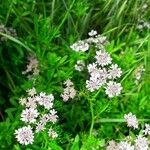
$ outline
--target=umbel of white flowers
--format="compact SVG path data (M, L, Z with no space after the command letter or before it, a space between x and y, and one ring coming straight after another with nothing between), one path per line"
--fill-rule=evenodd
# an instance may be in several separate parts
M21 112L21 119L19 120L23 121L26 125L16 130L15 131L15 135L17 140L20 144L25 145L31 144L34 142L34 138L35 134L42 131L46 129L46 124L48 123L52 124L51 125L56 123L58 116L57 117L57 112L53 107L54 100L54 96L52 94L46 95L46 93L42 92L39 94L36 93L36 89L34 88L27 90L28 96L27 98L20 98L20 101L19 101L22 106L26 108ZM48 132L48 134L51 138L55 138L58 136L56 132L51 128L50 128ZM41 105L44 109L42 112L41 110ZM40 109L37 108L39 108L40 106Z
M113 64L112 59L109 53L105 50L104 46L109 43L106 37L97 34L97 31L92 30L88 33L90 37L91 38L86 39L81 41L81 40L77 42L70 46L74 51L79 52L84 52L89 50L91 45L96 47L94 48L97 49L95 57L96 61L92 63L87 65L88 72L90 77L89 80L86 81L86 88L91 92L95 92L93 91L100 89L98 88L104 87L105 91L106 94L111 98L115 96L118 96L121 92L122 88L121 84L116 82L117 79L121 77L122 72L121 68L119 68L117 64ZM84 63L83 61L79 60L75 66L75 69L79 71L81 71L83 70L85 65L83 65Z
M113 140L109 141L107 147L106 145L106 150L148 150L150 149L149 144L150 144L148 140L148 137L145 137L150 135L150 126L149 124L145 124L145 129L141 132L138 133L140 134L135 137L128 136L124 139L118 143ZM135 115L134 115L130 112L129 114L125 114L124 117L127 123L127 126L134 129L138 129L138 121Z

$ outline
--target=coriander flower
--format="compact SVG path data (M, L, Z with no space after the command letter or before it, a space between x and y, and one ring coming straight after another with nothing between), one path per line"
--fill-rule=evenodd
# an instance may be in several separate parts
M53 108L51 111L50 109L50 114L48 116L48 121L51 121L53 124L56 123L58 116L55 114L57 113Z
M133 127L135 129L139 128L138 127L138 121L135 115L134 115L130 112L129 114L125 114L124 117L127 123L128 128L129 127Z
M39 104L39 105L43 106L47 109L49 110L50 109L53 107L54 96L52 94L46 95L46 93L42 92L41 91L40 96L37 96L36 99Z
M26 101L27 102L26 98L21 98L20 97L19 102L22 106L26 105Z
M109 72L109 76L110 80L112 77L113 79L118 78L120 77L122 73L121 68L119 68L117 64L112 64L110 68L111 69L107 71Z
M150 135L150 124L145 124L145 129L143 131L145 135Z
M91 30L88 34L89 36L93 36L97 35L97 31L93 30Z
M22 111L21 116L21 120L25 122L26 123L34 123L36 121L36 117L37 118L39 113L38 113L37 109L30 108L26 108L26 109Z
M61 98L62 97L64 102L68 101L71 97L72 100L76 95L76 90L74 88L73 82L72 81L68 79L68 80L65 81L64 84L66 87L64 89L63 93L61 94Z
M120 150L134 150L134 145L133 147L130 143L124 142L123 141L119 143L117 149Z
M36 89L34 87L31 89L27 90L29 96L34 96L36 93Z
M21 144L24 145L33 144L34 140L34 136L31 126L27 125L29 126L25 126L21 128L20 127L17 131L16 129L14 134L16 135L16 137L17 141Z
M49 137L53 138L53 139L58 137L58 135L51 127L48 132Z
M139 134L136 140L135 139L135 144L136 150L149 150L149 146L147 145L149 145L148 140L147 138L143 137L140 135Z
M117 144L114 140L110 140L112 141L109 141L108 146L107 145L106 150L117 150Z
M75 51L79 52L80 51L84 52L88 50L89 48L89 44L83 41L79 41L70 46L70 48L74 50Z
M107 84L106 90L105 91L107 95L111 98L115 96L117 96L121 93L122 87L120 83L112 82L114 81L109 81Z
M36 98L34 97L29 97L27 98L26 107L35 109L37 107Z
M109 56L111 55L107 53L109 52L105 52L104 50L100 50L96 52L96 57L95 55L96 61L99 65L103 67L104 66L111 64L112 60L113 59Z
M85 65L84 61L80 60L78 60L75 66L75 70L79 71L83 71L83 70L85 66Z
M36 126L35 132L37 133L44 130L45 129L44 124L40 123L37 123Z
M93 64L89 64L87 67L89 73L95 72L98 68L97 69L97 64L95 63L91 63Z

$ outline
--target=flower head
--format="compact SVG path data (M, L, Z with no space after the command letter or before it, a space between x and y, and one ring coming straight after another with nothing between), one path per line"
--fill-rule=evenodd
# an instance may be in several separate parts
M105 91L107 95L111 98L115 96L117 96L121 93L122 87L120 83L112 82L114 81L109 81L107 84L106 90Z
M109 74L109 78L114 78L112 79L119 78L120 77L122 73L121 68L119 68L117 64L112 64L110 68L110 70L108 70Z
M93 30L91 30L88 34L89 36L93 36L97 35L97 31Z
M129 127L133 127L134 129L138 128L138 121L135 115L134 115L130 112L129 114L125 114L124 117L127 123L128 128Z
M21 144L24 145L32 144L34 140L34 136L31 126L27 125L29 126L25 126L21 128L20 128L17 130L15 130L15 133L17 141Z
M104 50L100 50L96 52L96 57L95 55L96 61L99 65L103 67L104 66L111 64L112 60L113 59L109 56L111 55L107 53L109 52L105 52Z
M36 121L36 117L37 118L39 113L38 113L37 109L30 108L26 108L26 109L22 111L21 116L21 120L27 123L33 123Z
M135 144L136 150L149 150L148 143L148 139L144 137L143 137L140 135L138 135L136 141L135 139Z
M150 124L145 124L145 129L143 131L145 135L150 135Z

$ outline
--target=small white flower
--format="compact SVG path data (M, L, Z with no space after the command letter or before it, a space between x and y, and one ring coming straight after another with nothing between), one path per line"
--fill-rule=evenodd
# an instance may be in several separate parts
M36 124L36 128L35 132L37 133L41 131L45 130L44 124L40 123L38 123Z
M110 70L108 70L109 74L109 78L114 78L112 79L119 78L120 77L122 73L121 68L119 68L117 64L112 64L110 68Z
M130 143L124 142L123 141L119 143L118 146L118 150L134 150L134 145L133 147Z
M17 141L21 144L24 145L32 144L34 140L34 136L31 126L27 126L20 128L17 130L15 130L15 133Z
M83 70L85 66L85 65L84 61L80 60L78 60L75 66L75 70L79 71L83 71Z
M25 106L27 101L26 98L21 98L20 97L19 102L22 106Z
M95 63L91 63L93 64L89 64L87 67L89 73L95 72L98 68L97 69L97 64Z
M51 121L53 124L56 123L58 116L55 114L57 113L53 108L51 111L50 109L50 114L48 116L48 121Z
M93 30L91 30L88 34L89 36L93 36L97 35L97 31Z
M68 81L67 79L64 83L65 86L66 84L66 88L64 88L64 90L62 94L61 93L61 97L62 97L64 102L68 101L71 97L72 100L76 95L76 90L74 88L73 82L72 81L68 79Z
M41 124L46 125L46 124L48 121L49 115L47 114L45 114L41 116L39 121L40 123Z
M115 96L117 96L121 93L122 87L120 83L112 82L114 81L109 81L107 84L106 90L105 91L107 95L111 98Z
M96 52L96 57L95 55L96 61L97 63L103 67L104 66L111 64L112 60L113 59L109 56L111 55L109 54L103 50L100 50Z
M33 123L36 121L36 117L37 118L39 113L38 113L37 109L30 108L28 109L27 107L26 109L22 111L21 116L21 120L27 123Z
M49 137L53 138L53 139L58 137L58 135L51 127L48 132Z
M101 87L101 83L96 81L97 80L87 80L86 83L86 87L90 92L94 92L94 91L99 89Z
M39 104L40 105L44 106L45 108L49 110L50 109L53 107L54 96L52 94L46 95L45 93L41 92L39 97L38 95L36 98L36 100Z
M129 127L133 127L135 129L139 128L138 127L138 121L135 115L134 115L130 112L129 114L125 114L124 117L127 123L128 128Z
M37 106L36 99L35 97L29 97L27 98L26 107L30 108L34 108L34 110Z
M136 140L135 139L135 144L136 150L149 150L148 143L148 139L144 137L143 137L140 135L139 134Z
M85 52L86 51L89 49L89 44L83 41L79 41L70 46L70 48L74 49L73 50L78 52L79 51Z
M150 135L150 124L145 124L145 130L143 130L144 134L146 135Z
M114 140L110 140L112 141L109 141L108 146L107 145L106 150L117 150L117 144Z
M27 90L28 95L30 96L34 96L36 93L36 89L34 87L31 89Z

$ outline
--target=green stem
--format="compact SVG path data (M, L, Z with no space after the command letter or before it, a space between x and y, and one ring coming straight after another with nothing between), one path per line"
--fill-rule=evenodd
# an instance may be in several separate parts
M90 101L90 105L91 119L91 123L89 135L91 138L92 134L92 133L94 125L94 115L93 104L91 100Z

